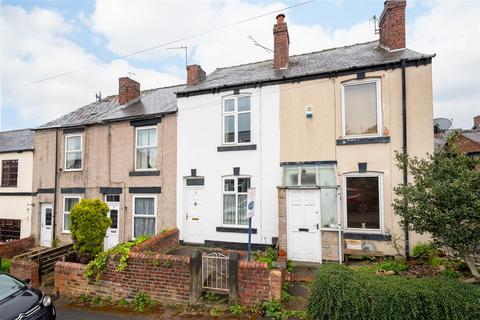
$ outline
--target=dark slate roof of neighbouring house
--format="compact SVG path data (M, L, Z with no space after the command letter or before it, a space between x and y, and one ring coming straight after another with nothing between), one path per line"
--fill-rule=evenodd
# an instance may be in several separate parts
M147 118L153 116L175 112L177 111L176 98L175 92L184 88L185 85L172 86L142 91L140 98L129 103L124 106L120 106L118 102L118 95L109 96L101 100L79 108L61 117L40 126L34 129L44 129L64 127L71 127L102 123L109 121L117 121L127 119Z
M475 142L480 144L480 131L470 131L468 132L463 132L462 135L471 140Z
M6 131L0 132L0 153L12 152L32 150L34 149L34 132L30 129L19 129L21 130Z
M206 77L206 79L197 85L187 87L183 90L179 90L179 94L226 87L237 86L256 83L288 79L304 76L315 75L354 69L378 66L393 63L397 63L404 59L407 61L417 61L423 59L429 59L435 56L421 53L408 49L393 51L389 51L379 47L379 42L377 40L369 42L352 45L299 55L290 56L288 67L282 70L275 70L273 66L273 60L269 60L223 68L218 68Z

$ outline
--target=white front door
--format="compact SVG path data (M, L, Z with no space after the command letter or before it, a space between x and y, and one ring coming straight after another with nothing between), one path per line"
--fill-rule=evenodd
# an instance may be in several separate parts
M203 196L204 186L186 186L186 229L184 240L191 243L202 243L204 242L202 230L202 213Z
M54 220L53 214L52 203L41 203L41 223L40 242L40 246L51 247L53 234L53 218Z
M115 201L116 202L107 202L109 209L109 216L113 222L107 230L105 239L104 244L105 250L107 250L118 245L119 241L119 228L120 206L119 202ZM116 197L120 196L116 195Z
M321 262L321 248L320 225L320 189L309 189L307 190L288 190L287 209L287 251L288 259L298 261L317 262Z

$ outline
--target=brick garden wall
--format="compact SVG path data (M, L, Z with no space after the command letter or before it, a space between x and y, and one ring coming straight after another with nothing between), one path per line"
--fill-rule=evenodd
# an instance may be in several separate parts
M238 302L242 305L253 305L259 302L274 299L280 299L283 276L282 275L282 271L278 270L269 270L266 262L257 262L239 261L238 278Z
M0 243L0 257L9 259L17 255L21 254L25 252L29 249L33 247L34 243L33 237L29 236L31 237L24 238L22 239L5 242Z
M151 256L133 251L130 255L127 266L122 272L117 272L118 261L109 261L107 268L98 280L89 281L84 275L85 265L79 263L59 262L55 265L55 288L61 296L70 297L78 297L82 294L97 297L119 299L124 298L132 300L137 292L145 292L153 299L164 302L187 303L189 298L190 274L190 257L158 254Z
M39 273L39 266L36 262L28 260L19 259L15 259L11 261L10 274L11 274L21 280L30 279L32 286L36 287L40 284Z
M179 243L179 230L175 228L175 229L166 230L157 236L153 237L146 241L132 248L131 252L143 252L150 251L158 253L164 253L173 248L177 247Z
M187 256L164 254L170 249L178 246L178 229L173 229L165 232L140 244L132 249L126 267L123 271L116 271L118 264L118 258L109 261L105 270L98 280L88 280L84 275L85 265L77 263L58 261L55 266L55 288L61 296L69 298L76 298L83 295L106 298L112 298L116 300L123 298L130 300L139 292L145 292L153 299L161 302L176 303L183 303L196 302L201 292L201 254L197 252L193 254L193 258ZM252 305L260 301L266 301L272 299L280 299L283 277L282 270L268 270L267 263L242 261L238 261L238 303L245 305Z

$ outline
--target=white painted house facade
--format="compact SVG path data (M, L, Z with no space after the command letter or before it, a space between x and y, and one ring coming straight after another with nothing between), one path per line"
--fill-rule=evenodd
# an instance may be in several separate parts
M31 223L33 200L32 184L33 170L33 132L28 129L23 130L17 130L0 132L0 237L0 241L5 241L15 239L24 238L31 235Z
M258 247L275 244L280 255L296 261L322 262L329 260L342 260L345 243L358 250L381 251L388 255L409 254L411 246L423 239L400 226L392 210L393 188L408 181L408 175L395 167L395 152L399 151L420 157L433 150L431 83L431 62L434 55L423 54L406 48L404 25L395 22L405 20L405 1L386 1L380 21L380 40L293 56L288 55L290 40L285 15L279 14L273 29L274 59L265 61L217 69L207 76L198 64L187 66L187 86L177 92L177 225L183 242L244 248L248 239L247 188L255 188L256 193L252 243ZM402 243L393 247L392 240Z
M281 181L281 170L279 158L279 86L269 86L179 97L177 101L178 110L177 127L177 225L180 231L180 239L188 243L223 244L243 244L248 242L248 220L246 216L246 194L248 187L255 188L255 214L252 220L252 244L270 245L278 237L277 188Z

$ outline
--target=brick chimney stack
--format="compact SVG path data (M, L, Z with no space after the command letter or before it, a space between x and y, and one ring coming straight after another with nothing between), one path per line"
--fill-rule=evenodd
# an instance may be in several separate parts
M140 96L140 83L128 77L121 77L123 78L119 78L119 103L120 105L124 105L135 99L139 98Z
M195 85L201 82L206 79L206 74L204 70L202 69L200 65L194 64L192 65L188 65L187 68L187 85L190 86Z
M480 115L478 115L473 118L474 122L474 124L473 129L479 131L480 131Z
M380 35L380 46L390 51L395 50L404 49L406 46L405 21L405 16L406 0L387 0L384 4L384 9L380 17L379 23Z
M283 69L287 68L289 59L289 36L288 31L287 24L288 23L284 22L285 16L284 14L279 14L276 18L277 22L274 26L273 30L274 38L274 69Z

